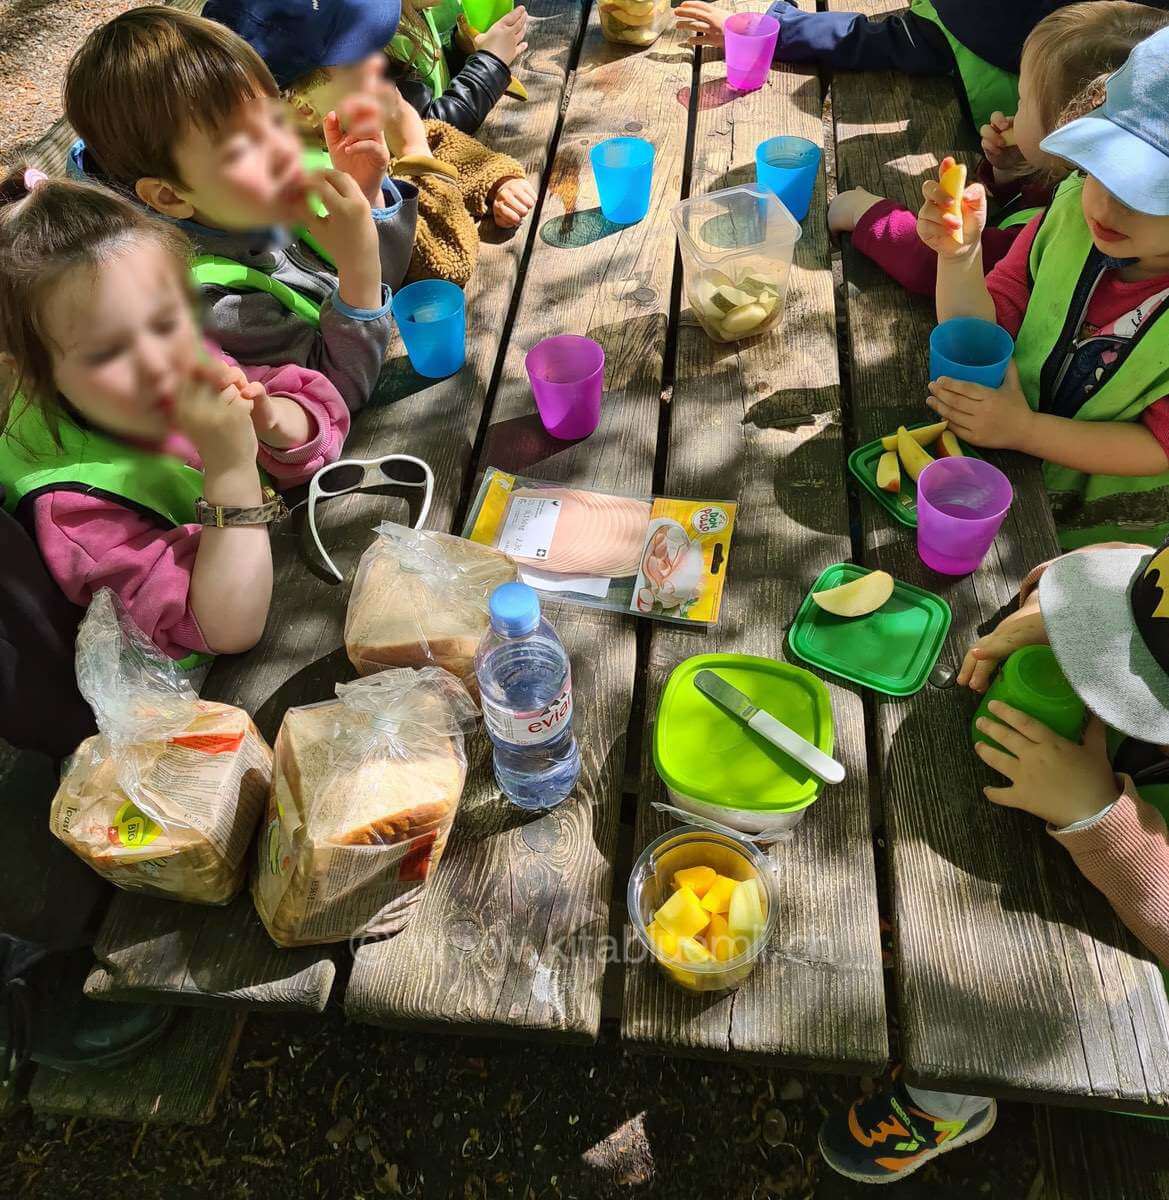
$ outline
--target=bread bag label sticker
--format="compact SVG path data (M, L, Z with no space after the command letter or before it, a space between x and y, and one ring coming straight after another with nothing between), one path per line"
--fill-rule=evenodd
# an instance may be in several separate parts
M540 562L547 558L561 511L561 503L559 499L517 496L512 498L505 523L498 539L497 548L507 554Z
M178 735L170 739L170 744L211 755L235 752L239 750L244 740L244 730L235 735L218 734L194 734Z
M162 831L160 825L149 818L131 801L126 801L116 811L113 825L107 828L107 836L110 843L128 848L140 848L152 844Z
M496 705L485 696L480 697L484 718L489 731L500 740L511 745L531 746L544 744L560 736L571 720L573 709L571 679L569 674L562 689L552 701L541 709L527 712L512 712Z

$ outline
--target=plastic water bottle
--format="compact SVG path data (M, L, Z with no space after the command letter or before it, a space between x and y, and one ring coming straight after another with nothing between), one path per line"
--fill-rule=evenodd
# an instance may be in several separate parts
M548 809L562 802L572 791L580 772L580 757L572 726L572 689L569 656L550 623L541 617L538 594L525 583L507 583L495 589L489 600L490 626L478 648L475 664L485 722L494 746L495 777L507 797L520 808L531 810Z

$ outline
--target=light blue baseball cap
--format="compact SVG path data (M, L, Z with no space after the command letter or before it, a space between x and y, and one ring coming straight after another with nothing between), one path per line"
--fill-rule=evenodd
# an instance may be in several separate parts
M1121 202L1137 212L1157 216L1169 216L1169 27L1138 43L1123 66L1107 80L1105 103L1093 112L1052 132L1040 144L1043 151L1068 161L1095 178Z

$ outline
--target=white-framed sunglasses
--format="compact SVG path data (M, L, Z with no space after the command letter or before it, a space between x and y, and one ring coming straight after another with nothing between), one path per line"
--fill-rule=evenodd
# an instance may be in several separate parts
M416 457L403 454L391 454L370 460L339 460L320 469L311 479L307 501L309 531L322 562L339 582L344 578L324 548L316 525L316 506L318 499L335 497L371 486L394 486L425 489L419 514L413 528L420 529L424 526L432 503L434 488L433 472L427 463Z

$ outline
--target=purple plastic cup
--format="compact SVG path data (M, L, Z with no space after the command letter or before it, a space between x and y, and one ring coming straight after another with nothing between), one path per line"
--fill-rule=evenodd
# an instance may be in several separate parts
M562 440L576 440L589 436L599 424L603 386L604 354L601 345L586 337L575 335L560 335L545 339L532 348L524 359L542 424L552 437Z
M967 457L947 457L928 464L917 479L918 556L930 569L946 575L966 575L978 568L994 540L1012 501L1013 491L1010 482L1000 470L984 460Z
M736 13L727 19L724 26L724 37L727 85L737 91L751 91L762 87L767 78L774 56L780 29L779 21L770 15L759 13Z

